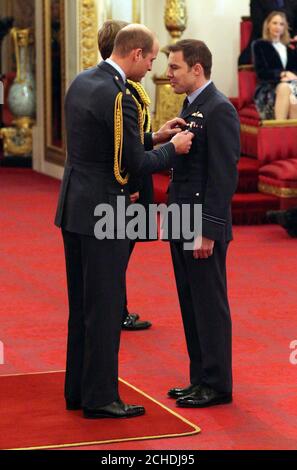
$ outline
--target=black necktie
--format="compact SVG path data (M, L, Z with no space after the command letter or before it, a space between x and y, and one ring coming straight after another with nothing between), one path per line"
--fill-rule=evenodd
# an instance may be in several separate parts
M183 103L182 112L183 113L187 108L189 104L189 101L187 97L186 97Z

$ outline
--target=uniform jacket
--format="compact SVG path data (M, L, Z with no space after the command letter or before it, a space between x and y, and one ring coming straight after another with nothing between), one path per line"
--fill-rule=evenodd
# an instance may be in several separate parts
M129 204L129 189L128 184L123 186L116 181L113 170L114 160L114 109L116 97L119 92L123 92L123 159L122 166L132 177L138 177L169 168L175 155L175 149L173 144L169 143L157 149L146 152L140 138L137 109L134 101L118 73L112 66L102 61L99 65L81 73L72 82L65 99L65 109L67 140L67 160L59 198L55 221L56 225L72 232L87 235L94 235L94 227L98 219L94 215L94 210L97 205L103 203L109 203L116 209L117 196L125 196L126 204ZM145 146L152 147L152 135L148 133L145 137Z
M129 187L131 194L139 191L139 200L136 202L143 205L147 210L147 207L154 202L154 197L153 180L151 174L147 174L141 178L134 179L130 179L129 183ZM153 145L152 134L153 133L149 132L145 134L145 150L153 150ZM127 87L141 105L143 109L144 106L140 97L137 91L133 86L128 83ZM144 125L144 129L146 129L146 119Z
M237 164L240 154L239 120L236 110L226 97L217 90L214 84L210 83L187 109L180 114L189 123L193 122L196 126L191 129L195 135L190 153L179 160L175 157L172 169L172 180L169 186L169 195L168 200L169 204L174 203L180 204L190 203L193 207L193 203L202 204L202 236L213 240L228 241L232 238L231 200L237 186Z

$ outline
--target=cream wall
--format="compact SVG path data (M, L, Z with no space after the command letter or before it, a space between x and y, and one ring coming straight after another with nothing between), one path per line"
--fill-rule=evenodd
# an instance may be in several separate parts
M213 54L213 79L220 90L228 96L237 96L237 59L239 54L240 34L240 17L249 15L249 0L188 0L189 10L189 22L188 27L185 33L185 37L196 37L203 40L207 43Z
M239 45L240 39L239 32L241 16L249 16L249 0L187 0L188 18L188 27L181 38L189 38L200 39L206 42L213 54L213 71L212 78L219 89L228 96L237 96L237 60L239 53ZM157 33L162 46L169 42L170 37L165 29L163 17L164 17L165 0L142 0L144 13L143 18L143 22ZM160 54L155 66L153 72L158 74L165 71L166 67L166 58L164 54ZM151 95L154 95L154 87L150 78L146 78L145 85Z

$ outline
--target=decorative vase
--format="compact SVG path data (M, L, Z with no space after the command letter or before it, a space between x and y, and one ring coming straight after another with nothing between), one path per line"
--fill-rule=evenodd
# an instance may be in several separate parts
M187 25L187 11L186 0L166 0L165 13L164 17L165 21L165 25L172 38L172 41L175 42L180 39Z
M36 103L35 82L32 70L33 35L31 28L24 29L12 28L11 33L14 41L16 61L17 70L15 79L9 91L8 102L9 107L12 113L16 118L16 126L19 122L20 127L28 127L32 124L35 113Z
M153 127L154 130L158 129L162 124L178 115L178 113L182 106L185 96L176 94L173 91L169 81L166 76L166 72L161 75L152 77L156 87L156 99L154 120ZM166 29L171 34L171 43L176 43L181 37L187 26L187 9L186 0L166 0L164 17ZM166 46L161 49L167 56L169 55L168 46Z

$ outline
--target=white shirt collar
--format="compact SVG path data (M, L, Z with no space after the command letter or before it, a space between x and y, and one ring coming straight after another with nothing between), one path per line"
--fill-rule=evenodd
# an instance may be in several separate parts
M109 64L115 69L116 69L122 78L124 83L126 82L126 75L125 73L119 65L111 59L109 58L104 61Z
M204 89L212 83L212 80L210 80L201 87L197 89L187 97L190 105L191 104L192 104L197 97L204 91Z

